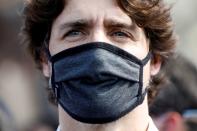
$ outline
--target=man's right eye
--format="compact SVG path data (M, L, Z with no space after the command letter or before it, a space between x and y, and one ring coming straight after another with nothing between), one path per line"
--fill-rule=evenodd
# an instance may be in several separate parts
M71 30L67 32L64 36L65 37L76 37L84 34L82 33L84 32L82 32L78 30Z
M63 35L62 39L68 41L72 42L80 40L84 38L85 38L86 32L82 30L74 29L68 31Z

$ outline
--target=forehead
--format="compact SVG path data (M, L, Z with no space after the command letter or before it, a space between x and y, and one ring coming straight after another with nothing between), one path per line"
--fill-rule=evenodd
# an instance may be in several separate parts
M90 19L96 21L108 19L114 19L122 23L125 22L127 22L127 24L132 23L132 22L129 16L123 11L122 11L118 5L116 0L67 0L66 3L65 7L61 14L58 16L57 21L62 22L64 22L76 20L85 19L89 20Z

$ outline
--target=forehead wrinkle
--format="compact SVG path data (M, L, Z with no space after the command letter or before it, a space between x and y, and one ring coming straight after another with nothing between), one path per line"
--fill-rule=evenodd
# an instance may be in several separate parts
M129 27L129 28L133 26L133 23L129 23L117 20L118 19L107 19L105 20L104 21L104 26L107 27Z
M123 28L131 30L135 30L136 29L136 25L132 20L131 18L127 19L123 17L123 18L118 17L120 18L113 17L115 18L112 18L106 19L105 18L104 23L105 28L111 28L115 27L119 28Z
M87 8L70 8L72 7L74 3L71 2L72 0L69 3L68 1L66 5L64 8L63 12L61 13L59 18L57 18L59 22L58 23L57 29L65 29L66 22L67 23L77 23L75 22L73 21L79 21L78 23L88 23L88 25L92 25L97 23L98 24L110 25L111 22L116 23L121 23L125 25L131 24L132 26L132 21L130 17L119 8L116 2L112 3L115 4L115 7L113 6L112 10L107 10L109 9L96 11L96 14L94 14L90 11L84 10ZM93 8L95 10L98 8ZM112 11L113 12L108 12L108 11ZM60 25L64 25L65 26L60 26ZM107 20L108 19L110 20Z
M97 17L101 17L97 15L99 15L104 16L109 18L110 17L116 17L120 19L124 19L124 20L128 21L128 18L125 17L129 17L118 5L116 0L106 0L107 4L108 3L110 3L110 6L108 6L105 8L104 9L105 5L101 5L99 1L96 4L91 2L91 0L81 0L82 4L77 4L73 1L79 1L77 0L69 0L64 8L63 12L61 13L65 15L66 13L66 16L63 16L64 18L67 17L66 19L76 19L74 18L80 19L84 19L85 16L86 17L88 18L93 17L91 18L95 17L95 22L97 18ZM92 4L94 6L87 7L86 5L88 4ZM84 17L83 18L79 18L82 17Z
M58 29L62 30L69 27L83 27L81 26L87 27L91 27L93 22L91 21L93 20L83 19L77 19L75 20L66 21L58 27L60 28Z

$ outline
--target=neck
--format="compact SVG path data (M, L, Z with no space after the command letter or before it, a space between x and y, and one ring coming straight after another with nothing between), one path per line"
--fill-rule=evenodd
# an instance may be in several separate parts
M101 131L146 131L148 127L149 120L148 107L147 102L147 98L145 98L144 102L129 113L125 116L114 122L113 122L106 124L87 124L79 122L70 117L59 105L59 119L61 131Z

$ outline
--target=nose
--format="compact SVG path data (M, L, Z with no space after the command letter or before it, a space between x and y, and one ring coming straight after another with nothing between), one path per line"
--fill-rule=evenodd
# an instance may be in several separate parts
M110 41L107 35L107 34L103 28L98 28L94 29L91 35L90 40L90 41L95 42L103 42L110 43Z

